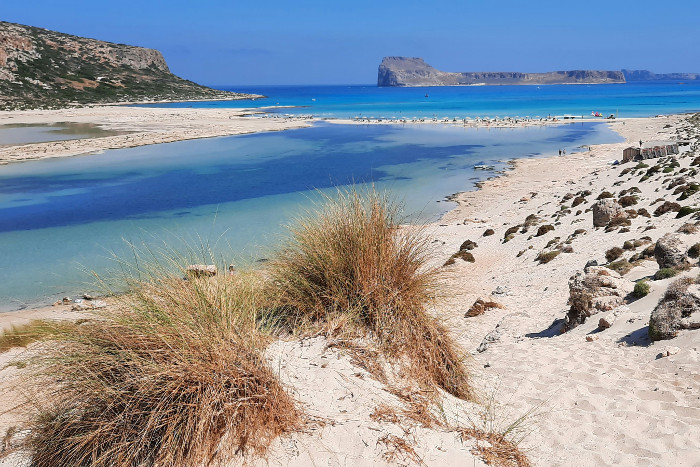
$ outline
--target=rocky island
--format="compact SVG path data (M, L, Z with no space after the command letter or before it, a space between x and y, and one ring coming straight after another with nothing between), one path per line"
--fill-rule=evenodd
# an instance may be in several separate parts
M447 86L470 85L529 85L556 84L594 84L625 83L625 77L621 71L575 70L538 73L504 72L446 72L438 70L428 64L421 58L397 57L384 57L379 67L378 74L378 86L382 87L403 86Z
M100 103L213 99L238 99L254 97L250 95L211 89L181 78L171 73L165 60L158 50L112 43L65 34L40 28L5 22L0 22L0 110L43 108L59 108L69 106Z

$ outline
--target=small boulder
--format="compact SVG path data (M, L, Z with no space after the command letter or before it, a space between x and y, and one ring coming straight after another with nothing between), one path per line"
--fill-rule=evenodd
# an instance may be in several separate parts
M599 266L590 266L572 276L569 280L569 289L570 295L568 301L570 308L565 320L565 330L569 330L585 322L587 318L602 311L610 311L622 305L626 296L633 290L633 282L622 278L617 272Z
M602 227L607 226L611 219L621 216L625 213L622 208L614 199L606 198L598 201L592 206L593 218L593 225L596 227Z
M685 277L675 281L669 286L664 295L652 312L650 317L648 331L649 338L653 341L674 338L680 329L686 328L700 316L700 295L695 278Z
M211 277L217 275L217 267L214 265L192 264L187 266L185 272L188 277Z
M654 248L654 256L660 268L671 268L681 266L687 262L687 257L686 252L679 235L674 233L668 233L658 240Z

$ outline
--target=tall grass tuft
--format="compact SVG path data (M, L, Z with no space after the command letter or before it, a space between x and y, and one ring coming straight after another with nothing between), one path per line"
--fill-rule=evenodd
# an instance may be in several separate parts
M400 206L390 200L388 196L371 189L361 191L352 188L338 191L335 196L324 195L321 203L301 217L291 229L291 235L284 247L269 266L274 292L282 305L278 311L291 330L325 327L329 334L340 330L332 324L342 321L361 334L374 338L385 355L398 361L407 361L410 374L420 383L435 385L458 397L467 398L471 396L468 377L462 354L444 326L424 310L434 297L437 270L428 266L431 255L428 238L421 227L399 228Z
M259 323L257 311L265 300L258 278L250 275L182 279L174 275L143 279L120 299L119 310L102 313L94 319L74 327L67 327L43 344L42 355L33 378L36 410L23 445L35 466L69 465L74 466L186 466L225 462L244 452L263 454L269 442L277 435L297 427L300 413L264 360L263 351L269 339Z

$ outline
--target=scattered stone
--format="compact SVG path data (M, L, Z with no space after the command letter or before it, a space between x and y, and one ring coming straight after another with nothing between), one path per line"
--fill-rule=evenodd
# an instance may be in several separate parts
M660 268L672 268L682 266L688 262L686 252L682 245L682 242L679 235L674 233L668 233L658 240L654 248L654 256Z
M624 305L618 307L614 309L599 320L598 327L601 329L607 329L611 327L615 322L618 316L624 313L629 311L629 307Z
M105 301L101 300L94 300L92 303L92 307L95 309L101 309L106 307L107 305L107 303Z
M672 346L669 346L665 347L663 352L664 356L670 356L678 354L680 352L680 348L678 347Z
M187 276L194 277L211 277L217 275L217 266L213 265L193 264L195 265L188 265L185 271Z
M67 297L63 297L62 302L63 305L67 305L71 304L72 301L71 298L66 296Z
M78 302L80 303L75 303L71 308L72 311L86 311L94 309L91 303Z
M85 293L83 294L82 295L83 299L88 300L94 300L95 298L95 297L89 294Z
M596 227L602 227L607 226L611 219L621 216L623 213L622 207L613 199L609 198L598 200L592 207L593 217L593 225Z
M492 295L501 296L506 296L511 294L510 288L506 286L497 286L495 290L491 293Z
M592 341L598 340L598 336L588 335L587 335L585 339L589 342L594 342Z

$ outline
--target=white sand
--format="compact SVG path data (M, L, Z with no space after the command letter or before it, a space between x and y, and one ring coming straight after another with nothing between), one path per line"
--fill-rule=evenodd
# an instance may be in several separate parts
M645 338L649 314L671 280L652 282L652 294L633 303L610 329L596 333L598 314L565 335L547 331L550 325L567 314L568 279L590 259L604 260L605 250L648 234L655 241L665 233L677 230L688 218L676 220L674 214L633 219L630 233L609 232L592 227L592 213L574 213L587 208L604 189L614 192L637 185L642 191L638 206L653 211L652 201L659 197L672 198L661 185L662 173L640 183L639 176L618 178L621 168L608 165L632 142L670 139L683 117L619 120L610 124L627 139L628 143L594 146L591 151L554 158L519 160L505 176L486 182L480 190L457 196L459 206L431 228L436 244L436 265L441 265L468 238L478 243L473 264L460 261L443 268L443 297L434 312L444 318L468 353L477 386L485 402L494 397L495 422L503 427L535 406L537 410L530 419L532 431L522 444L534 465L551 466L687 466L700 465L700 331L684 331L675 339L652 344ZM462 442L455 431L422 427L404 419L397 423L372 421L370 414L382 403L401 409L402 402L342 352L326 348L324 339L274 343L268 352L271 365L309 416L324 423L274 442L266 465L418 465L418 461L405 453L395 453L381 440L392 434L406 441L426 465L484 465L471 451L474 441ZM552 225L563 195L589 189L593 194L549 233L527 240L537 227L502 244L504 231L534 213ZM587 231L572 242L573 253L562 253L548 264L539 265L533 259L555 235L563 239L580 227ZM453 423L477 415L480 407L444 397L444 416ZM507 308L490 310L478 317L464 318L464 313L479 295L495 299ZM658 270L656 263L649 261L627 275L637 279ZM476 351L483 338L497 328L501 336L482 353ZM28 318L28 311L0 315L0 325ZM17 414L0 416L0 434L16 421ZM668 344L681 350L674 356L656 358ZM0 376L15 378L21 371L13 367L1 371ZM508 295L491 296L497 286L508 287ZM0 354L0 369L5 366L12 354ZM496 230L493 236L481 237L486 227ZM697 204L698 193L682 203ZM687 241L700 242L700 234L692 234ZM598 338L590 343L584 338L589 334ZM697 267L686 273L697 275ZM644 231L651 224L657 228Z
M260 132L275 131L308 126L310 122L302 118L266 119L244 117L251 114L260 113L260 109L222 109L188 108L179 109L150 107L97 106L72 109L54 110L8 111L0 112L0 125L9 124L48 124L65 122L97 124L103 129L130 132L123 135L0 147L0 164L30 160L94 153L108 149L124 148L192 139Z

